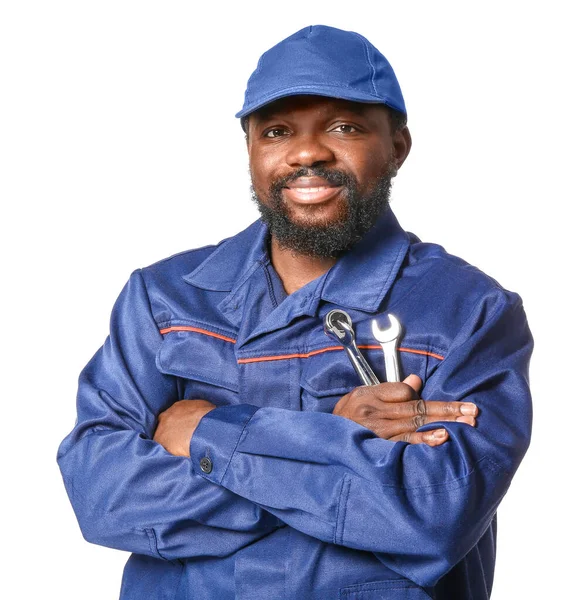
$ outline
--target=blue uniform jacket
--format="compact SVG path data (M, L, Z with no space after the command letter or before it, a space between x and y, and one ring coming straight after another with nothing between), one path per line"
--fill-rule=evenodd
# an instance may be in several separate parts
M182 253L133 274L114 307L109 338L80 375L77 424L59 448L59 462L68 492L86 540L132 552L124 573L121 598L244 600L338 599L487 599L491 591L495 555L495 513L529 444L531 411L527 369L533 344L520 299L469 264L403 231L389 210L371 231L328 272L278 303L274 297L267 250L267 229L259 222L221 244ZM399 354L403 373L422 377L424 400L472 400L480 409L477 427L445 421L451 439L440 448L387 441L348 419L330 414L337 400L360 383L343 350L323 333L323 315L338 306L352 316L359 344L380 380L385 378L382 351L371 335L371 319L388 311L396 315L405 329ZM178 399L206 399L219 406L202 419L191 441L191 458L174 457L152 440L158 415Z

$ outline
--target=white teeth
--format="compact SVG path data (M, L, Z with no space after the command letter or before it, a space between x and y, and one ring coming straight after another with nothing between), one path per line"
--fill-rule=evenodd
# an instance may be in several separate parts
M322 187L313 187L299 188L295 188L297 192L304 193L315 193L328 189L327 185Z

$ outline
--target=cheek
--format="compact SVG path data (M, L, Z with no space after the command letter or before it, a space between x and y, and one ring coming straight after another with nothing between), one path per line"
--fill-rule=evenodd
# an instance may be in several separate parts
M276 163L271 153L257 152L250 152L250 159L249 166L253 188L260 197L267 196L272 182L283 176L278 171Z
M265 169L262 168L260 159L254 158L252 154L250 154L249 159L249 168L251 179L252 185L255 190L259 195L261 189L265 188Z
M383 176L387 174L391 165L394 160L392 153L392 148L380 147L375 147L371 152L365 153L354 157L354 162L355 172L360 186L368 188L372 187Z
M261 171L260 169L252 167L251 165L250 170L252 187L254 191L261 200L266 200L269 194L269 190L270 184L268 180Z

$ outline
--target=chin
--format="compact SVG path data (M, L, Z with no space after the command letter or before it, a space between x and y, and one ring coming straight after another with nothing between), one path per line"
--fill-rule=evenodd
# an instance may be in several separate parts
M341 227L348 221L349 217L348 203L344 200L341 200L334 204L300 206L294 207L286 205L286 217L292 225L308 229L317 229L323 231L332 227Z

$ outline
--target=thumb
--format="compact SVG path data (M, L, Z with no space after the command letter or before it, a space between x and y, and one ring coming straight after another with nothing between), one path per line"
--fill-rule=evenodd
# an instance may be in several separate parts
M410 374L402 381L411 387L417 394L421 391L422 387L422 382L421 378L414 374Z

